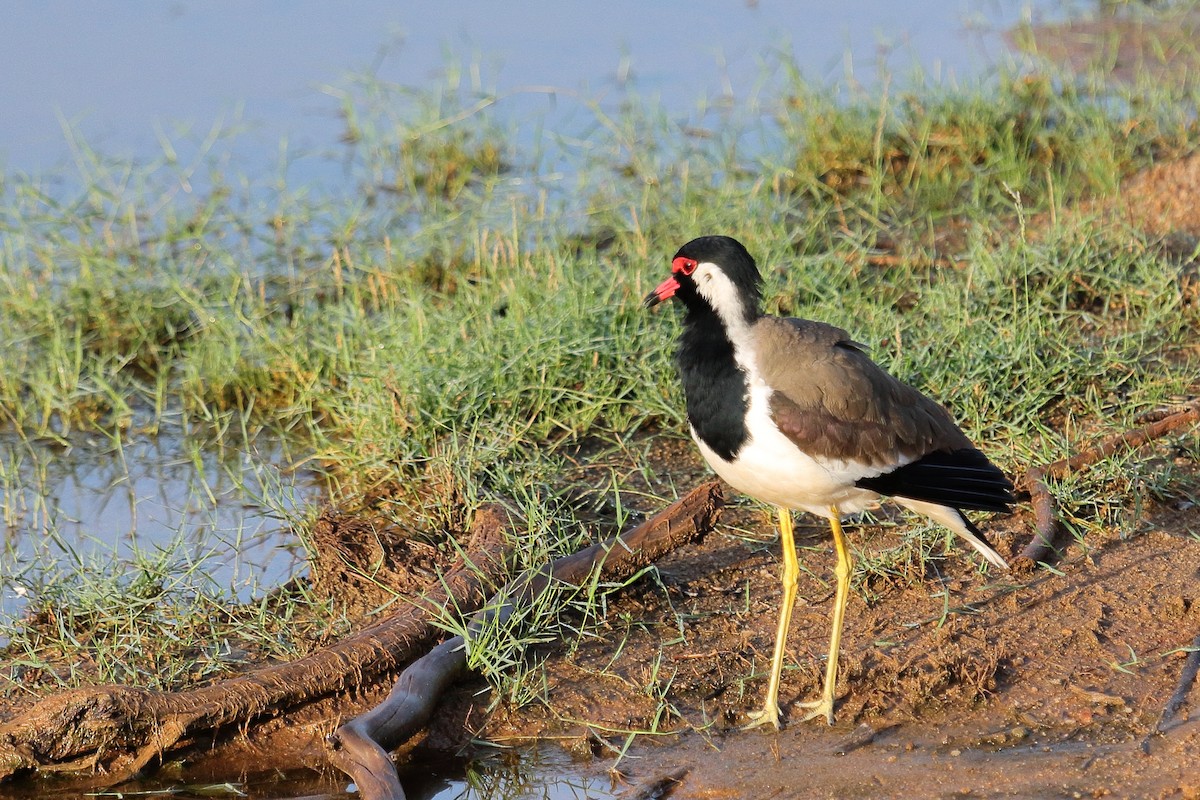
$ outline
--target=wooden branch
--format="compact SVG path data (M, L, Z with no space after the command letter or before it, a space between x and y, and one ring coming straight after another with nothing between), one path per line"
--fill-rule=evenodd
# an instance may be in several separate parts
M383 704L341 726L328 739L330 762L352 777L363 800L402 800L405 796L388 753L422 728L431 716L443 691L467 669L466 650L462 635L442 643L406 668ZM723 501L719 482L710 481L627 533L619 534L535 570L524 573L498 592L471 620L467 629L473 632L497 618L502 621L543 592L552 581L581 585L597 568L604 580L622 580L683 544L701 539L716 523Z
M1046 562L1053 558L1061 531L1053 498L1046 484L1048 478L1060 478L1089 466L1122 450L1137 448L1148 442L1200 420L1200 400L1195 400L1180 408L1132 430L1107 436L1094 445L1069 458L1058 460L1044 467L1031 467L1019 482L1030 494L1035 513L1035 536L1014 561L1013 568L1030 569L1039 562Z
M1057 461L1047 467L1031 467L1022 478L1020 484L1029 492L1035 516L1035 536L1025 547L1011 565L1014 570L1025 571L1031 569L1038 563L1048 561L1055 552L1062 528L1058 519L1054 501L1046 483L1047 471L1063 465L1066 461Z
M89 786L110 786L128 779L156 758L190 743L199 734L238 726L377 681L413 658L442 631L431 624L434 612L452 601L468 611L479 608L487 590L506 574L507 536L512 511L498 503L477 510L466 559L426 593L423 601L406 607L347 638L296 661L264 667L227 680L181 692L163 692L118 685L81 688L48 697L18 717L0 725L0 781L26 771L94 772Z

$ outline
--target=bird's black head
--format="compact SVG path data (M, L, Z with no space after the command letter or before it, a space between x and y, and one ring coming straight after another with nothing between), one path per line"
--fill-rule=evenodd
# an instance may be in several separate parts
M678 298L689 311L715 313L726 326L752 323L760 314L761 292L761 278L754 259L740 242L727 236L705 236L692 240L679 249L672 261L672 275L645 298L646 308L673 297Z

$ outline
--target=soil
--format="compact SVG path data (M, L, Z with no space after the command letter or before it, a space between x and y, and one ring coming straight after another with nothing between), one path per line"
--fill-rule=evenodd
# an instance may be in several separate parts
M1134 84L1140 81L1171 82L1193 87L1200 55L1195 45L1200 31L1200 13L1189 3L1136 4L1100 2L1102 12L1087 18L1074 18L1058 23L1021 26L1008 33L1009 42L1016 48L1063 67L1076 75L1103 74L1110 80ZM1137 9L1138 5L1150 6L1159 5L1157 9ZM1105 5L1117 13L1103 13Z

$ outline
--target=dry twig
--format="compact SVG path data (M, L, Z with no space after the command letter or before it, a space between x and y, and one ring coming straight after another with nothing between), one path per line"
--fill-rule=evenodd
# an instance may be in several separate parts
M1177 726L1176 718L1184 705L1186 703L1200 673L1200 634L1197 634L1191 644L1175 689L1165 706L1155 728L1142 740L1142 750L1148 754L1150 750L1150 741L1153 736L1163 736Z

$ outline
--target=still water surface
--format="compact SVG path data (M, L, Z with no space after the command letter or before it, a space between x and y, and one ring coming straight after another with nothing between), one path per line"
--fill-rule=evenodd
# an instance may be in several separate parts
M302 469L287 468L294 457L281 442L264 441L236 449L207 448L171 434L134 438L124 444L96 434L75 434L62 443L28 440L0 432L0 483L4 537L0 553L0 644L6 639L2 625L17 614L57 570L105 573L111 562L160 564L180 579L172 591L249 600L288 579L303 566L303 559L285 524L321 498L316 476Z
M181 130L200 136L217 122L246 128L237 145L240 168L274 166L282 148L287 154L289 183L336 180L340 97L350 74L368 72L385 81L417 87L434 85L451 64L488 91L500 94L547 88L598 99L632 85L641 95L659 97L668 113L686 115L721 98L744 102L771 84L764 71L784 53L811 81L873 85L882 72L903 79L917 70L939 83L973 79L1013 60L1000 34L1018 22L1058 14L1062 3L1049 0L842 0L836 3L771 0L615 0L605 3L465 0L416 2L289 0L231 3L214 0L133 0L93 4L48 0L7 4L0 14L6 34L0 55L0 168L34 174L71 162L71 137L78 134L104 153L145 159L161 152L164 141L181 147ZM562 99L540 91L508 104L510 114L547 113Z

